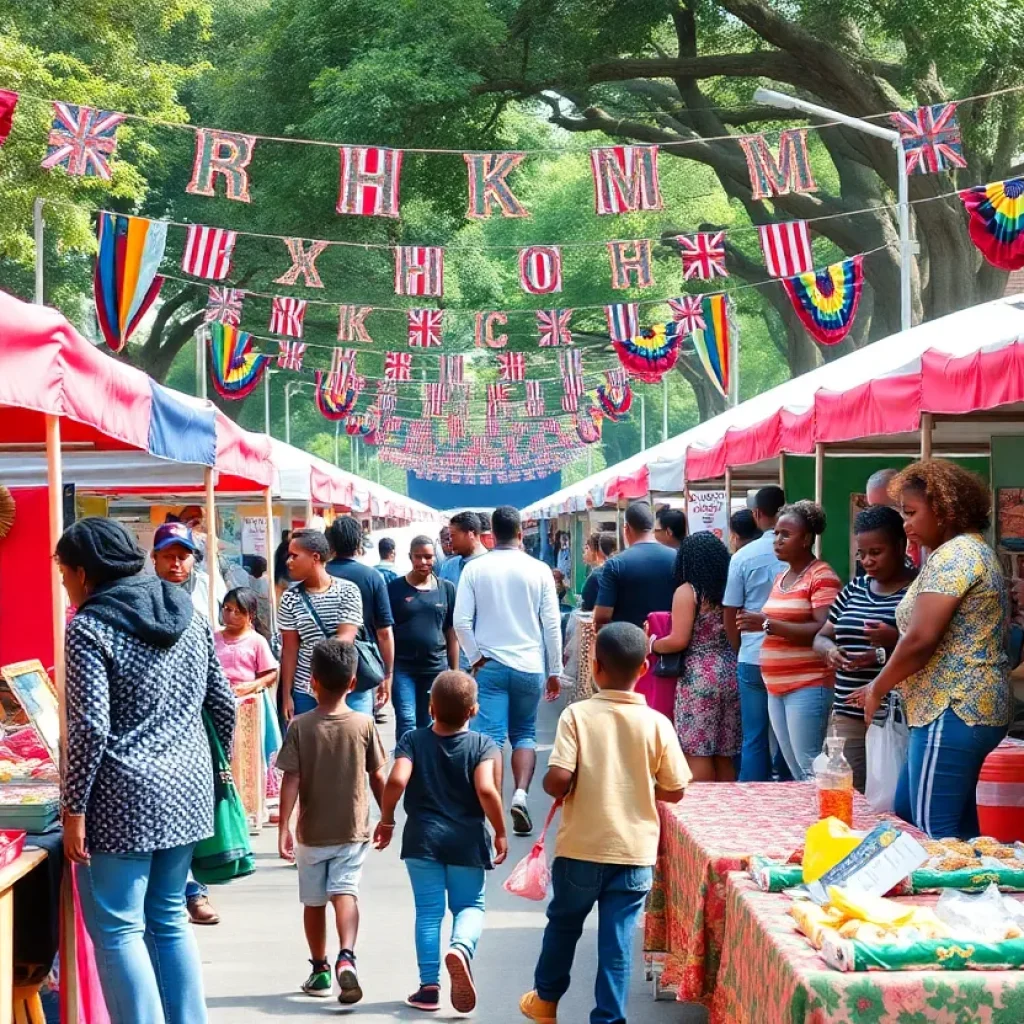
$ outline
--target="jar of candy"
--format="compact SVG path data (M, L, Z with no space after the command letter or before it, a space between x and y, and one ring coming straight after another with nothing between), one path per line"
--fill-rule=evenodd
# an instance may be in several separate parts
M853 823L853 778L852 769L845 757L843 751L845 740L833 732L826 740L826 752L815 760L814 768L818 800L819 818L835 817L852 829Z

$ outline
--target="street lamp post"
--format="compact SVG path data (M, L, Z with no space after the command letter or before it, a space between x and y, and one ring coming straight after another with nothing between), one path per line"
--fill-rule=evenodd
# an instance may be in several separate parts
M290 445L290 399L293 387L297 391L301 389L302 383L290 382L285 384L284 394L285 416L285 442Z
M899 132L774 90L759 88L754 93L754 102L778 108L798 110L835 122L869 135L888 141L896 150L898 175L897 204L900 241L901 331L912 328L912 260L916 250L910 235L910 220L908 178L906 156Z

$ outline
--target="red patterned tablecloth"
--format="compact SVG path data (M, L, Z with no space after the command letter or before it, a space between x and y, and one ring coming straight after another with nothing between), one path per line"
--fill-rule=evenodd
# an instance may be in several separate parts
M705 1002L711 997L718 973L726 914L725 885L728 872L746 869L752 855L758 854L784 861L803 847L806 830L818 817L814 783L692 784L681 804L659 804L662 825L659 857L645 921L645 951L664 955L660 985L675 989L680 1002ZM870 829L880 821L860 794L855 794L854 824L857 829Z
M831 969L796 928L788 912L791 900L783 894L764 893L746 876L734 872L727 881L725 922L720 966L711 1008L711 1024L984 1024L1020 1024L1024 1019L1024 971L908 971L844 973ZM915 896L900 900L917 904L934 903L937 897Z

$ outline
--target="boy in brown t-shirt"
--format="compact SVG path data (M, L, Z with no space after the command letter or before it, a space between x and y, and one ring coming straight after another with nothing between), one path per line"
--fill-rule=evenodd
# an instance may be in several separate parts
M331 968L327 956L326 904L334 905L340 949L335 965L341 1004L355 1004L363 997L355 967L354 947L358 929L358 885L370 838L368 797L362 775L367 772L374 797L379 807L386 779L386 755L372 717L351 710L344 700L356 683L357 653L353 644L330 638L315 645L311 661L311 683L319 707L293 718L276 762L284 774L280 799L279 855L298 864L300 902L304 905L304 927L310 951L312 972L301 987L309 996L328 997L332 994ZM291 825L298 801L298 843Z

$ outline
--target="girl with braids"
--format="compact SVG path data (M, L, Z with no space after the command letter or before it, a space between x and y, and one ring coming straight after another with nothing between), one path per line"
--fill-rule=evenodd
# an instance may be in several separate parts
M682 674L676 685L674 721L678 737L696 782L735 781L734 759L741 749L740 707L737 680L737 658L725 631L722 603L731 559L725 545L711 532L698 532L681 540L674 571L677 585L671 611L671 630L667 636L653 638L649 646L654 655L685 651Z
M814 648L836 672L833 707L837 732L845 739L844 753L852 768L855 788L864 793L866 778L866 743L867 727L862 708L850 700L852 692L874 681L897 643L896 611L917 571L907 562L907 541L900 513L888 506L874 505L860 512L854 522L857 556L865 574L850 581L838 596L814 642ZM874 719L877 724L884 724L889 711L889 703L899 701L895 695L885 701Z
M790 567L775 579L769 598L759 613L741 611L736 618L741 630L763 629L765 637L761 652L761 669L768 694L769 719L790 771L796 780L811 779L813 759L821 752L833 701L834 671L811 646L842 586L831 566L814 556L814 540L825 531L825 514L819 505L808 500L783 507L775 527L774 548L776 556Z

